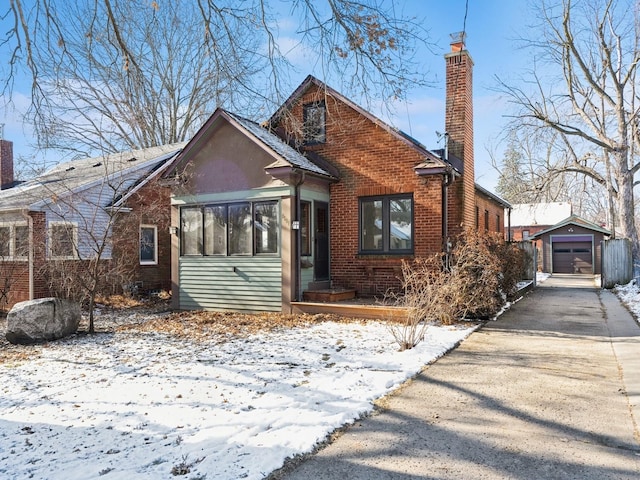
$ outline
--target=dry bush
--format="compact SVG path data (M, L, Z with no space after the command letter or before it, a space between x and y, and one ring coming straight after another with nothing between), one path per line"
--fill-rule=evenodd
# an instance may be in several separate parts
M529 254L515 243L511 242L503 242L496 245L496 250L497 254L502 260L502 266L501 291L506 295L513 294L516 290L518 283L525 278L525 274L528 264L534 260Z
M398 294L388 294L395 304L406 309L408 313L404 322L390 326L392 333L401 350L412 348L422 340L429 323L435 322L447 325L465 318L486 319L496 314L505 302L507 293L511 293L524 272L525 258L523 252L514 245L506 244L502 238L497 235L467 231L456 239L450 254L445 256L441 254L426 258L418 258L410 262L403 262L402 273L402 292Z
M421 341L430 321L438 320L447 324L449 320L448 306L443 301L445 297L442 293L448 288L447 283L448 279L442 267L442 260L441 255L424 258L418 258L411 262L403 261L402 266L402 293L389 292L387 299L407 310L407 315L403 323L390 323L390 330L401 351L412 348Z

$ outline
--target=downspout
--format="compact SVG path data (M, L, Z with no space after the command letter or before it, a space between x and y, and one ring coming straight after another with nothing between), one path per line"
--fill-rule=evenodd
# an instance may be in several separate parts
M34 300L34 243L33 218L25 211L23 211L23 214L26 218L28 226L28 262L28 278L29 300Z
M451 184L453 180L453 173L448 169L443 176L442 181L442 224L443 252L448 256L449 252L448 225L448 188ZM443 153L444 161L448 163L449 159L449 136L448 132L444 132L444 146ZM447 266L448 264L448 257L447 258Z
M511 217L512 207L508 207L507 210L507 222L508 234L507 236L508 242L511 242L512 240L511 223Z
M453 180L453 176L452 172L448 171L443 175L442 180L441 188L442 206L442 233L443 243L442 247L444 253L448 255L449 251L448 224L448 188L451 184Z

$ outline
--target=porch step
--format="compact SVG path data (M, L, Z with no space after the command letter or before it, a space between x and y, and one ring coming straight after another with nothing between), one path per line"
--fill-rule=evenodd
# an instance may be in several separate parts
M356 289L338 288L334 288L332 289L308 290L303 292L303 297L304 301L313 302L335 302L353 299L356 295Z
M292 313L321 314L333 314L351 318L356 318L373 319L391 321L405 321L408 313L407 309L399 307L379 305L361 304L357 304L346 302L292 302Z

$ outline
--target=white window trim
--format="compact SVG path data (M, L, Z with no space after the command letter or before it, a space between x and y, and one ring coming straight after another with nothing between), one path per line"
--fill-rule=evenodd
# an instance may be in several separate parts
M47 234L48 240L48 258L51 260L78 260L78 228L77 223L73 222L57 221L50 221L48 224ZM58 226L60 225L71 226L73 238L72 241L73 254L70 256L52 256L52 230L54 226Z
M157 226L155 225L141 224L139 228L139 249L138 247L139 255L139 261L140 265L158 265L158 237ZM141 252L140 245L142 237L142 228L150 229L154 229L154 260L150 261L151 260L142 260L140 257Z
M28 222L0 222L0 227L10 227L9 240L9 256L4 261L28 261L28 255L16 256L15 251L15 247L16 233L15 231L16 227L28 227Z

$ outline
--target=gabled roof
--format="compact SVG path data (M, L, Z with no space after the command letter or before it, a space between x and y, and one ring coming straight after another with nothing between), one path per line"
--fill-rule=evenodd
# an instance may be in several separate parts
M163 175L164 179L174 175L177 168L190 153L196 149L199 144L207 135L210 129L219 121L226 120L245 135L270 154L274 158L274 162L266 168L293 167L319 176L335 179L337 172L326 165L321 165L319 161L314 161L296 150L283 141L279 137L257 123L217 107L217 109L188 143L183 150L172 162Z
M518 226L553 225L564 220L572 215L572 205L568 202L547 202L545 203L538 203L516 204L512 205L511 218L511 226L514 227Z
M487 197L500 205L504 208L511 208L511 204L505 200L486 189L476 183L475 185L476 193L479 193Z
M409 135L391 126L358 105L343 95L310 74L277 110L268 121L268 125L272 126L278 123L282 116L286 114L299 100L304 95L307 90L313 86L325 91L328 95L337 99L351 108L370 121L383 129L402 142L415 149L426 158L422 165L426 168L440 168L448 166L441 158L429 150L422 144Z
M592 230L601 233L605 235L611 235L610 231L592 222L586 220L576 215L571 215L571 216L556 224L544 230L540 231L536 233L530 237L531 239L538 238L553 231L567 226L572 225Z
M71 161L59 164L42 174L8 189L0 191L0 211L31 210L39 210L47 204L54 202L56 198L61 198L79 193L108 180L121 187L114 191L115 195L121 196L136 184L147 180L150 174L162 164L178 153L183 144L172 144Z

